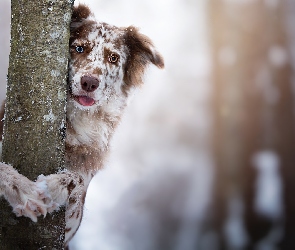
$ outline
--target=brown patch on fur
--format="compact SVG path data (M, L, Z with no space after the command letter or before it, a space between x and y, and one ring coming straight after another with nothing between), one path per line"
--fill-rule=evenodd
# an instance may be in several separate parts
M75 197L70 197L69 200L69 205L72 205L76 203L77 201Z
M84 53L88 54L92 51L93 47L90 42L85 42L86 41L82 42L74 42L70 47L70 52L72 53L71 57L72 55L71 59L74 59L80 56L81 55L86 54ZM77 46L79 46L83 47L83 52L81 53L77 52L76 49Z
M75 212L73 211L69 216L68 218L72 218L73 217Z
M91 73L97 76L98 76L102 74L102 70L100 68L96 68L92 71L90 70Z
M80 211L78 211L76 215L76 219L78 219L80 215Z
M17 186L13 185L12 188L14 190L18 193L19 193L19 190Z
M87 172L90 170L99 169L103 168L102 167L102 162L104 158L105 154L102 152L90 146L83 145L75 146L70 145L66 143L66 166L67 166L73 170L78 170L76 171L83 169Z
M89 7L85 6L87 5L79 4L78 6L73 8L72 18L72 22L80 22L84 19L85 19L91 15L91 11L90 11Z
M146 36L138 32L138 28L131 26L125 29L125 43L129 50L129 54L126 63L125 69L124 80L123 91L126 93L132 85L138 85L142 84L142 78L146 67L150 62L159 68L164 68L164 61L161 55L155 50L153 50L154 46L151 40Z
M87 20L77 24L77 22L75 26L72 25L75 23L71 23L70 36L70 45L72 45L73 41L77 39L83 39L87 38L88 34L95 28L95 22L93 21L89 21Z
M91 60L87 59L88 54L91 52L92 48L90 45L86 44L84 45L77 45L78 46L82 46L84 48L84 52L82 53L78 53L76 50L76 45L75 45L70 46L70 50L71 58L72 59L74 63L72 64L76 67L80 67L85 68L86 66L90 61Z
M93 44L89 43L91 42L85 40L88 36L88 35L95 27L95 23L96 22L87 20L83 17L87 17L90 15L82 14L84 15L80 14L83 16L76 17L72 17L72 20L70 28L70 42L69 40L70 48L71 58L74 62L74 66L77 67L85 67L89 61L87 58L88 54L93 50ZM82 46L84 51L82 53L78 53L76 50L77 45L78 46ZM82 8L82 13L83 13L83 9L84 7L88 9L89 11L88 7L82 5L78 5L77 9ZM80 10L76 10L77 13ZM78 40L81 39L81 41Z
M85 204L86 193L87 192L83 192L81 199L84 205L84 202Z
M91 15L91 11L90 10L87 6L80 4L79 6L75 7L74 6L70 27L70 46L74 40L77 39L82 38L86 38L89 32L93 29L96 22L87 20L87 18Z
M0 109L0 141L2 141L3 130L4 124L4 120L3 122L4 116L5 109L4 111L5 105L5 101L3 101L3 102Z
M72 191L76 186L72 180L67 186L68 192L70 195Z

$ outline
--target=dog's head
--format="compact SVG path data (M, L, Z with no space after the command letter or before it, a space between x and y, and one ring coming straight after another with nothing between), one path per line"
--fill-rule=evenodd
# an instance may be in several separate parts
M164 63L160 54L156 51L152 42L147 36L141 34L136 27L121 28L104 23L96 22L88 7L80 5L74 8L72 17L71 28L70 47L71 59L69 65L69 94L68 105L73 107L83 109L94 110L105 107L110 104L127 98L129 91L142 83L142 78L147 65L151 63L160 68L164 68Z

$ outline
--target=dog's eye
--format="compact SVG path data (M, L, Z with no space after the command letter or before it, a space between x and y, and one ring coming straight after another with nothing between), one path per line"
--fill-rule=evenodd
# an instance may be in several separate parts
M116 63L118 61L119 57L117 54L111 53L108 58L108 59L110 63Z
M84 51L84 48L81 46L76 46L76 52L81 53L85 52Z

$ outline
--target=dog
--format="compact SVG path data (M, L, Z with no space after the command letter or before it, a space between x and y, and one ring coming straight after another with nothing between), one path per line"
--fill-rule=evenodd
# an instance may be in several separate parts
M88 7L81 4L73 9L70 31L70 48L69 79L67 101L67 122L65 164L67 170L47 176L40 175L35 182L18 173L13 167L4 163L0 163L0 195L4 196L13 208L13 212L18 216L26 216L36 222L39 215L44 215L57 209L61 206L66 206L65 246L67 246L70 240L75 234L81 222L84 202L88 185L93 177L103 166L109 150L109 143L115 129L118 125L131 92L143 83L143 77L145 70L149 64L153 64L159 68L164 68L163 58L155 48L150 38L140 33L138 29L132 26L125 28L118 27L105 23L96 21L94 16ZM4 118L3 105L0 114ZM4 125L0 124L1 133Z

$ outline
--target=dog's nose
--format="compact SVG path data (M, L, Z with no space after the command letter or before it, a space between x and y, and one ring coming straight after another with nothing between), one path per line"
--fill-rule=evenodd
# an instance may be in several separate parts
M99 80L91 76L83 76L81 79L81 85L82 89L88 92L92 92L98 88L99 84Z

